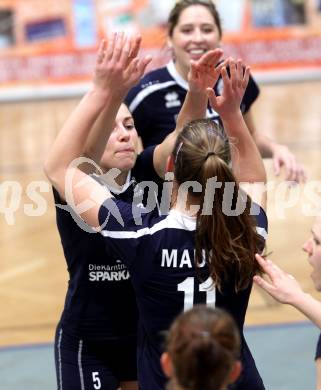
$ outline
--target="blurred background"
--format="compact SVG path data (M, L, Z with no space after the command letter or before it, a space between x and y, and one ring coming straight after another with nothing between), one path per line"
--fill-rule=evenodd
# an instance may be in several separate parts
M88 88L99 41L113 31L141 32L143 39L143 54L150 53L154 57L149 69L165 64L170 57L166 45L166 20L175 0L0 0L0 255L0 346L5 351L12 347L22 348L29 344L52 343L56 324L62 309L68 280L66 267L55 224L55 215L51 187L42 172L42 164L48 150L62 124L81 96ZM300 246L309 234L313 218L311 210L321 206L321 25L321 0L215 0L224 24L223 47L225 56L233 55L251 66L253 76L261 87L261 96L255 105L255 120L258 130L289 147L307 168L309 179L307 184L280 189L278 185L284 177L274 178L271 161L265 160L270 182L268 215L270 223L268 249L273 252L272 258L300 281L304 289L317 297L309 277L310 269ZM300 323L306 319L292 308L277 304L261 292L254 289L247 317L247 326L278 324ZM273 354L283 353L280 343L273 349ZM8 369L8 361L2 364L0 351L0 369ZM307 359L312 368L314 349ZM0 389L10 388L0 384ZM49 367L53 371L53 360ZM31 385L22 388L36 388ZM270 387L276 389L287 387Z
M78 94L91 73L98 42L112 31L140 32L143 38L143 50L153 55L152 68L166 63L169 54L165 44L167 16L175 1L170 0L67 0L54 2L47 0L0 0L0 49L1 59L0 66L1 100L53 95L61 97L72 94ZM320 77L321 12L319 0L214 0L222 19L224 34L224 54L240 57L251 66L259 81L284 81Z

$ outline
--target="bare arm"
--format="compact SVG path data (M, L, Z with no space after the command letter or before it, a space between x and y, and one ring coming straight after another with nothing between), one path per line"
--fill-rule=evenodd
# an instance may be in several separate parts
M257 147L247 127L240 110L240 103L245 91L249 78L249 70L248 66L243 73L243 65L241 61L229 60L230 70L230 78L224 66L221 71L224 85L223 94L220 96L216 96L213 90L208 90L210 102L215 110L219 113L223 123L224 128L230 140L233 171L236 178L239 183L246 182L245 190L252 198L264 208L266 208L266 194L264 190L264 184L266 183L266 174L263 162ZM263 187L258 191L259 186Z
M64 180L66 170L70 163L76 158L84 155L84 147L90 130L94 124L97 118L107 104L110 114L116 114L122 99L113 98L112 94L109 94L92 87L85 95L71 114L63 126L54 143L50 150L44 166L45 172L47 176L62 198L66 198L64 189L65 185ZM110 135L105 130L106 138Z
M104 41L99 48L92 86L64 124L51 149L45 164L45 171L49 179L61 195L91 226L98 226L98 211L101 204L110 195L108 191L87 175L83 170L78 161L74 167L71 163L84 154L84 146L87 142L88 136L94 124L103 111L107 118L107 129L101 128L103 133L92 138L97 142L102 142L105 147L110 132L113 128L116 114L123 99L130 87L143 75L148 59L139 60L135 57L129 60L133 41L122 34L115 34L106 51ZM96 157L101 160L97 153ZM81 207L75 206L80 204Z
M220 70L223 64L216 66L223 53L221 49L217 49L208 52L201 57L199 61L191 63L191 67L188 75L189 89L177 119L175 130L167 136L163 142L155 148L154 157L154 166L156 171L160 177L164 177L165 173L167 157L171 154L178 135L185 125L189 122L196 119L205 118L208 99L206 88L209 87L213 88L220 74Z
M321 328L321 303L308 294L303 291L299 284L292 275L287 274L271 261L270 260L266 260L257 254L256 259L264 271L269 276L270 281L267 281L258 275L254 276L254 282L260 287L270 294L276 300L281 303L290 304L301 312L320 328Z

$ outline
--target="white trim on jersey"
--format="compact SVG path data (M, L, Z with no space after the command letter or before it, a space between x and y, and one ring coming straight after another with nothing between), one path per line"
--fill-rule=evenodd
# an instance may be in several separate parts
M166 67L168 71L171 76L176 82L178 85L187 91L189 90L188 82L178 73L175 66L173 61L170 61L167 65ZM219 118L219 114L211 107L207 107L206 112L206 118L215 118L215 119Z
M265 228L259 227L257 225L256 229L257 233L261 236L262 236L266 241L268 234Z
M61 352L61 348L62 336L63 332L62 327L59 331L59 335L57 348L58 352L58 365L59 377L58 390L63 390L62 370L62 365Z
M166 67L169 73L179 86L180 86L186 90L190 89L189 88L188 83L177 71L173 61L170 61L167 65Z
M149 95L156 91L167 88L168 87L176 84L176 82L174 81L166 81L168 82L159 83L148 86L139 92L128 107L130 112L133 113L140 103Z
M83 344L83 340L81 340L79 341L78 358L78 367L79 371L80 379L81 390L85 390L84 379L82 364L82 354Z
M134 239L139 238L146 235L152 235L163 229L171 228L180 229L184 230L191 231L195 230L196 226L196 218L187 216L180 213L175 210L170 210L170 211L167 217L159 222L155 223L152 227L141 228L136 231L110 231L102 230L101 234L106 237L121 239Z
M171 209L167 217L159 222L155 223L152 227L147 227L139 229L136 231L112 231L102 230L101 233L104 237L119 239L136 239L146 235L152 235L162 230L170 228L175 229L180 229L188 231L195 231L196 227L196 217L187 216L174 209ZM257 226L256 229L257 233L265 239L267 238L267 233L266 229Z

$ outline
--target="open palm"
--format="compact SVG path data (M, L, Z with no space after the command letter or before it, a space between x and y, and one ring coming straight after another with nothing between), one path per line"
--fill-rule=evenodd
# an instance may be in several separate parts
M121 33L114 33L107 46L106 40L102 41L99 47L93 80L94 84L99 88L103 90L111 90L116 95L123 95L138 82L143 75L147 65L152 60L149 56L142 59L137 58L139 52L141 41L141 37L137 35L133 37L129 37Z
M190 90L197 93L200 92L204 92L208 88L213 88L219 77L220 73L223 63L218 65L217 65L224 52L220 49L216 49L207 52L197 61L191 61L191 65L190 70L188 74L188 81Z
M223 90L222 95L216 96L212 88L207 89L211 106L223 117L227 115L240 109L240 105L246 89L249 79L250 70L249 67L245 67L240 59L236 62L232 59L228 59L225 63L223 67L221 67L221 73L223 81ZM230 70L230 74L229 76L226 68L225 64L228 64Z

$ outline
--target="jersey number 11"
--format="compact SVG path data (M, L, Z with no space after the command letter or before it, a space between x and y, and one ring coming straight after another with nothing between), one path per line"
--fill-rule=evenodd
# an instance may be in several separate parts
M184 312L192 308L194 304L194 298L195 290L194 292L195 278L193 277L187 277L184 281L177 285L177 290L183 292L184 292ZM209 306L215 307L216 295L216 291L211 277L210 277L199 285L199 292L206 292L206 305Z

